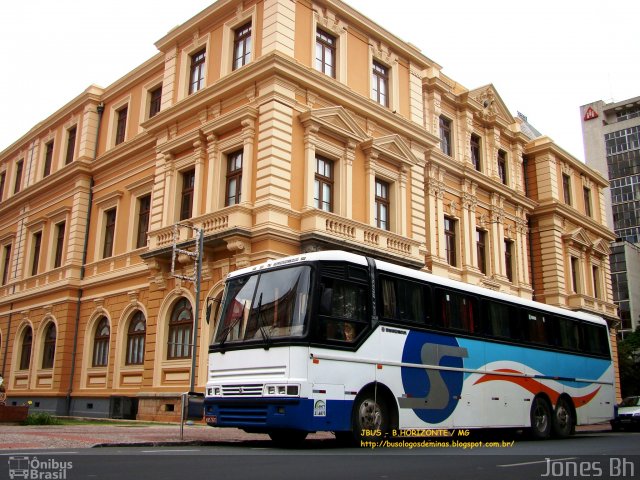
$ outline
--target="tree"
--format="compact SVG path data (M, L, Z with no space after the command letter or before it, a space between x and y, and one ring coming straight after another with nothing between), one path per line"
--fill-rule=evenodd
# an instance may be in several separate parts
M622 398L629 396L636 395L640 395L640 326L633 333L627 336L622 341L618 342L618 355L621 390Z

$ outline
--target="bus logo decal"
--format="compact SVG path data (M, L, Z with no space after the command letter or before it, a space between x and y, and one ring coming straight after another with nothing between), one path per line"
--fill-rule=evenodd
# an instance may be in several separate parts
M456 371L402 367L401 374L405 394L398 398L400 408L411 408L419 418L428 423L439 423L447 419L454 411L461 394L464 376L463 371ZM463 368L463 359L468 357L467 349L459 346L455 338L434 334L419 332L410 332L405 343L402 361L408 363L457 368Z
M317 400L314 405L314 417L326 417L326 403L322 400Z

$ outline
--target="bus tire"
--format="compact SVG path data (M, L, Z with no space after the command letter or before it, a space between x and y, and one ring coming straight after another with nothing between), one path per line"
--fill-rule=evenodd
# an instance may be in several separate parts
M277 430L272 430L268 432L269 436L274 443L279 446L288 448L301 446L300 444L304 441L308 434L308 432L300 430L282 429Z
M530 430L534 439L545 439L549 437L551 432L552 426L551 408L547 400L539 396L534 398L531 408L530 415L531 426Z
M565 438L571 435L575 432L575 420L572 406L567 398L560 397L557 402L556 406L553 413L552 426L554 436L561 438Z
M383 434L387 433L390 429L390 417L389 408L383 394L379 393L376 397L374 389L364 391L355 399L352 417L352 431L355 440L379 440Z

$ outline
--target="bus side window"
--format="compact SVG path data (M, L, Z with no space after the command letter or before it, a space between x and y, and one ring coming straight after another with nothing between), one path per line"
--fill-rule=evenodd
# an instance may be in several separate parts
M530 311L525 310L527 330L527 340L539 344L549 344L548 330L550 329L550 324L545 315Z
M399 306L398 311L400 320L410 322L423 322L424 316L424 304L423 306L424 296L421 286L417 283L399 280L398 283L398 304Z
M365 320L367 296L365 287L359 284L331 278L322 278L321 283L319 314L332 317L363 321Z
M609 351L607 335L608 335L606 328L604 326L585 323L582 323L583 336L585 349L587 353L601 355L608 355Z
M477 314L477 300L473 297L440 289L436 289L436 294L439 306L441 309L442 326L446 328L451 328L473 332L477 330L478 315Z
M574 321L560 317L557 317L558 335L560 345L558 345L564 349L573 350L579 350L580 348L579 324Z
M396 317L397 308L396 287L394 279L389 278L385 277L381 277L382 301L382 316L385 318L389 318L391 319Z

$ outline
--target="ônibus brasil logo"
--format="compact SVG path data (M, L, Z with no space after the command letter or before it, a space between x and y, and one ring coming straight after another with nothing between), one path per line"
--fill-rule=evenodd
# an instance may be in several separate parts
M9 472L9 478L12 480L18 478L33 480L67 480L67 472L73 468L72 462L68 461L63 461L52 459L41 460L36 457L31 458L27 456L10 456L8 460Z

